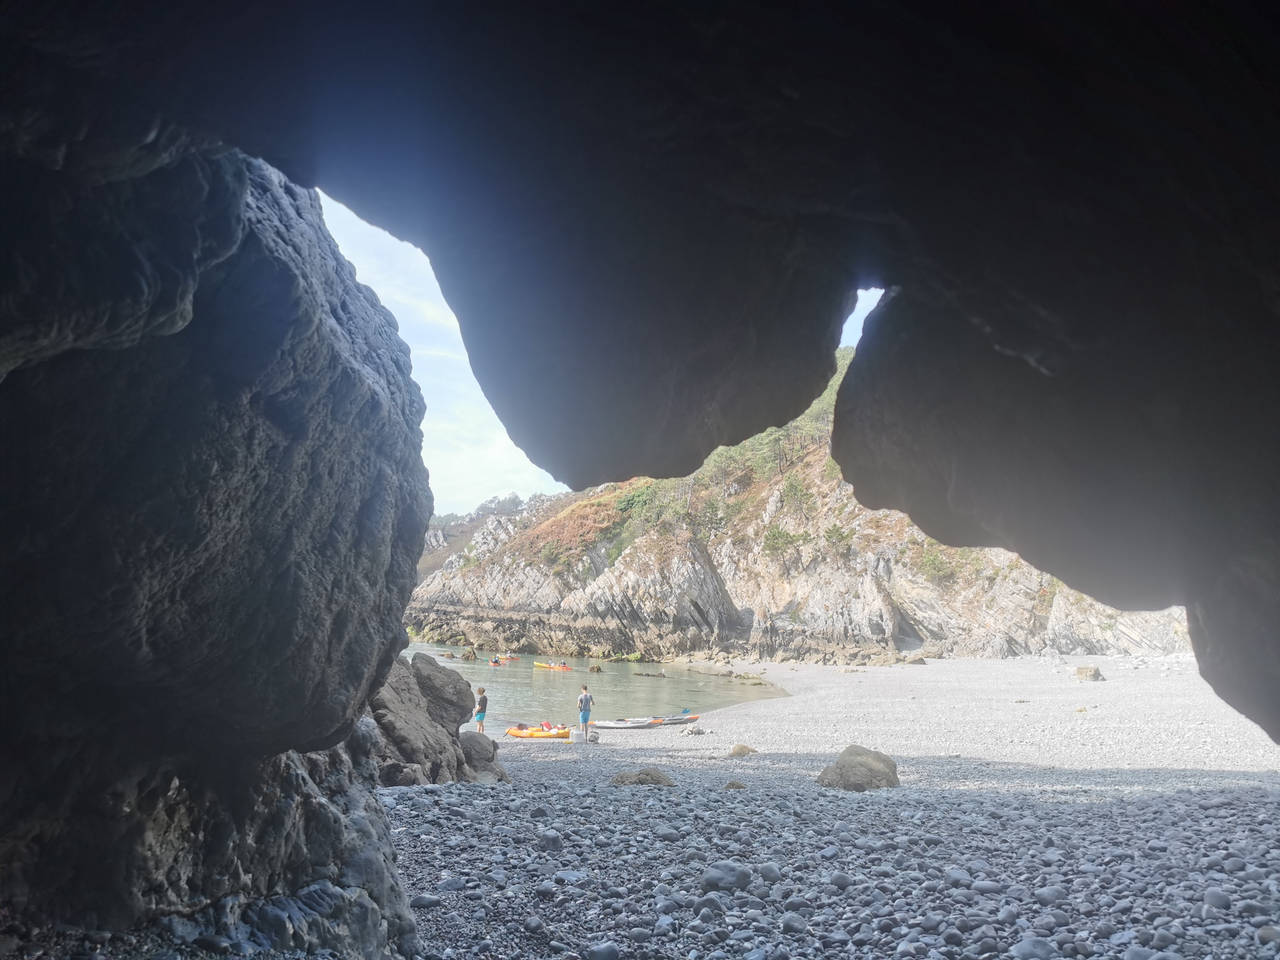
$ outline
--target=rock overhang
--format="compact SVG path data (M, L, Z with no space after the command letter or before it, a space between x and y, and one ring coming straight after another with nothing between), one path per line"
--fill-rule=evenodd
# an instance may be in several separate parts
M232 3L79 16L75 3L7 8L0 45L12 72L0 133L14 211L33 195L65 212L94 191L118 194L99 222L103 238L145 199L129 192L153 173L171 179L221 142L266 158L302 185L319 184L362 216L428 251L459 321L480 383L514 438L540 463L576 485L639 474L684 474L712 448L792 418L823 386L851 291L872 284L900 290L864 342L843 389L834 452L863 498L907 511L948 542L1002 543L1121 607L1186 602L1201 668L1225 696L1279 736L1275 624L1280 621L1280 525L1269 479L1275 475L1277 224L1274 28L1264 14L1242 10L1151 19L1142 9L1090 12L1011 6L952 12L911 5L864 6L851 17L827 7L649 5L623 10L574 3L532 13L525 4L496 5L479 14L394 4L380 8ZM73 333L39 309L5 319L5 362L43 379L66 346L119 348L181 325L190 283L174 282L234 242L234 183L164 235L163 250L176 251L199 221L190 264L138 272L152 304L116 289L123 322ZM343 701L259 745L263 750L339 736L372 673L351 662L333 664ZM306 408L284 397L263 415L284 431ZM64 216L66 251L74 253L84 217Z

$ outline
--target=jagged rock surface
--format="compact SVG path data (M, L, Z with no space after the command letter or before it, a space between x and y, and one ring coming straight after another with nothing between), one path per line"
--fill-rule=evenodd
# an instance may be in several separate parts
M417 651L410 662L397 658L384 685L370 700L372 715L382 735L377 752L380 760L379 777L384 787L455 781L509 781L508 775L496 761L497 746L488 738L473 731L459 732L460 726L471 718L476 703L468 683L455 671L442 666L428 655Z
M147 811L145 856L125 866L117 879L125 890L157 898L137 904L139 914L169 913L162 922L177 938L190 941L207 932L253 947L312 952L330 948L365 957L413 956L419 950L415 926L397 871L384 810L375 797L377 728L366 717L344 743L326 751L303 754L290 751L240 771L238 789L190 791L175 778L159 802L143 793L124 799L141 803ZM166 884L156 885L155 876L164 876ZM282 893L281 875L288 878Z
M950 549L928 539L900 513L867 510L829 468L824 449L816 447L786 471L733 494L723 511L735 515L710 534L691 523L660 525L624 547L626 530L609 511L645 481L557 498L536 498L518 515L485 517L467 543L452 543L438 570L417 586L406 615L412 635L497 649L518 648L549 653L640 654L656 658L707 652L776 659L848 661L880 649L927 650L937 655L996 657L1043 653L1164 653L1188 649L1185 617L1181 609L1126 614L1093 601L1003 549ZM551 530L563 538L577 517L595 539L572 559L545 548ZM796 482L809 497L803 511L787 504L785 494ZM715 500L693 483L690 498Z
M224 422L192 424L173 393L213 387L232 400L274 334L268 324L222 325L244 337L203 336L188 364L186 330L161 346L149 334L181 328L195 283L236 246L239 189L200 151L216 138L273 159L300 183L322 183L361 214L430 250L486 392L518 441L540 462L577 483L691 468L711 448L796 412L821 384L849 291L860 284L902 288L902 351L866 343L866 366L920 390L850 392L836 454L870 504L909 508L926 529L948 540L1014 547L1072 582L1127 606L1187 602L1198 661L1220 691L1280 738L1277 476L1276 188L1275 31L1265 12L1206 8L1154 20L1143 7L1045 12L1040 6L775 6L605 5L499 6L481 16L317 3L229 3L118 14L63 2L6 5L0 36L4 221L3 276L0 364L21 387L4 384L4 533L15 563L3 569L5 755L32 778L0 787L4 863L33 838L13 824L30 799L95 795L135 760L335 742L372 686L368 647L395 639L342 621L307 623L307 604L257 605L253 586L333 611L333 595L303 596L316 571L345 569L344 544L305 545L200 534L238 516L279 511L253 479L270 437L344 418L284 392L263 391L263 410L225 410ZM210 623L228 626L227 582L243 570L249 585L244 631L280 616L253 648L207 646ZM345 517L361 496L344 481L364 458L347 451L299 485ZM266 708L262 720L237 709L220 725L201 713L222 697ZM195 578L146 577L143 603L132 598L137 571L191 570ZM224 433L236 439L180 463L170 456ZM305 443L274 464L282 476L302 475ZM325 655L298 660L289 641L307 631ZM238 477L236 497L210 502L200 490ZM180 488L144 513L137 502L161 482ZM231 315L258 316L255 305L227 292ZM137 344L116 356L59 351ZM270 302L292 301L286 269ZM65 807L35 816L45 826L70 818ZM1009 479L987 487L982 459ZM132 647L101 643L127 626ZM139 469L94 471L106 457Z
M334 760L280 752L323 749L344 739L405 641L400 623L431 504L419 451L423 406L392 316L362 287L324 229L317 199L265 165L229 151L183 153L162 135L145 163L134 154L106 174L42 168L25 156L7 161L33 215L5 238L0 265L18 284L0 305L5 379L0 384L0 436L4 436L6 494L0 501L0 604L6 615L0 669L0 766L23 774L0 782L0 898L31 910L118 926L162 912L198 910L226 898L288 896L319 883L355 885L386 833L364 809L369 790ZM391 922L391 950L408 943L397 885L368 873L368 896L330 930L335 945Z

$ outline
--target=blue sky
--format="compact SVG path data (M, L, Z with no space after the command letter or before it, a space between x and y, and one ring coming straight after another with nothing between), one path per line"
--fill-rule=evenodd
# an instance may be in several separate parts
M535 465L513 444L473 377L456 319L444 300L427 258L420 250L363 221L334 200L321 194L325 222L345 257L355 266L359 281L371 287L398 321L401 336L411 347L413 374L426 400L427 410L423 425L423 458L428 468L438 513L465 513L487 498L515 492L524 498L535 492L555 493L568 489ZM860 295L857 309L845 324L841 345L856 344L864 319L881 292L871 291L874 296Z

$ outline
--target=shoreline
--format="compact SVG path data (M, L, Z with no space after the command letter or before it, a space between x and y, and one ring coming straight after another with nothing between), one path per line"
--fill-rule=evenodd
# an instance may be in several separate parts
M703 713L697 725L709 733L691 737L679 727L602 732L602 743L583 746L596 750L597 759L661 765L666 758L680 766L710 761L739 741L760 751L810 755L816 764L853 742L891 755L915 782L914 758L959 757L989 763L1020 763L1053 769L1182 770L1195 782L1194 771L1241 771L1268 775L1280 786L1280 748L1259 727L1222 702L1198 674L1193 656L1180 654L1157 657L1069 657L933 660L922 666L849 667L801 663L695 662L691 666L755 673L784 695L748 701ZM500 758L515 778L522 763L541 765L540 746L499 736ZM1074 679L1076 666L1098 665L1105 680L1092 682ZM817 776L812 762L792 771Z
M498 757L514 778L510 785L463 784L382 790L401 869L430 956L544 957L757 960L834 955L864 958L1190 960L1251 960L1280 957L1280 770L1280 746L1213 695L1189 656L959 660L859 669L802 664L765 664L765 676L790 694L711 711L698 724L711 732L694 736L677 727L603 732L600 744L512 741L501 737ZM886 752L897 761L901 786L859 794L818 787L815 775L851 742ZM646 767L660 768L675 787L614 786L613 775ZM1106 681L1076 681L1074 667L1098 665ZM727 753L739 741L760 751L735 760Z

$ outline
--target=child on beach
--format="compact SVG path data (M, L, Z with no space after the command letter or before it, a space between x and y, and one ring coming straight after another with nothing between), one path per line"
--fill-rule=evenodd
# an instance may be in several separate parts
M577 697L577 702L579 713L581 733L584 741L587 739L588 726L593 699L592 695L588 691L588 687L584 684L581 688L581 694Z
M474 717L477 723L477 731L482 734L484 733L484 724L488 700L484 687L478 687L477 692L476 711Z

